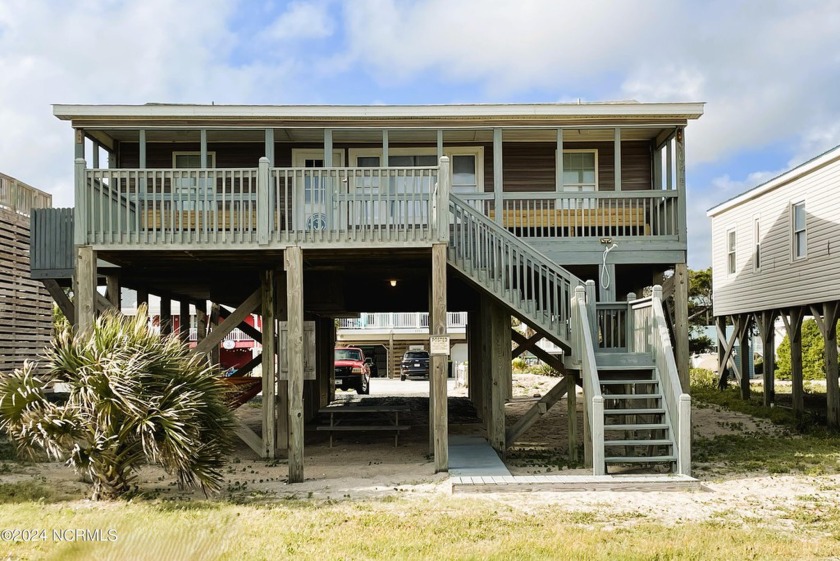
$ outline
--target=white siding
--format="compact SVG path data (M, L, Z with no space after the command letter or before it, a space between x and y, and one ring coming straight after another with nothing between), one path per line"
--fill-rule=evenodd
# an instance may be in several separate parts
M759 311L767 309L810 304L840 299L840 152L835 159L803 176L796 177L757 197L732 206L712 217L712 235L714 302L715 316ZM793 260L791 204L803 200L807 216L807 259ZM736 275L727 274L727 230L736 229ZM754 271L755 219L760 220L761 244L761 271Z

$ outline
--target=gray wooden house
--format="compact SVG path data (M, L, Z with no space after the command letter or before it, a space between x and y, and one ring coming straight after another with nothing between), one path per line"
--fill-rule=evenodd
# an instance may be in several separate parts
M291 482L303 479L303 424L312 412L330 401L335 318L366 312L430 312L429 337L446 337L446 309L469 311L470 396L485 422L487 439L501 453L575 383L585 387L584 447L595 474L622 463L665 463L682 474L689 470L687 380L685 126L703 113L702 103L647 104L624 102L575 104L383 106L55 105L54 114L74 127L76 141L74 235L77 323L87 327L104 302L94 288L105 281L113 298L119 284L171 300L215 303L196 351L211 354L223 336L255 310L263 315L262 345L264 423L261 435L243 428L240 436L264 457L287 451ZM511 356L533 349L540 338L548 338L566 351L563 360L546 358L567 374L518 426L505 428L504 402L510 387ZM447 470L446 356L432 356L430 440L437 470ZM671 347L660 293L637 299L668 270L676 272L676 352ZM313 325L315 354L311 375L304 367L304 331ZM513 314L538 332L531 340L510 329ZM98 258L118 267L109 271L97 270ZM277 355L280 329L287 350Z
M744 397L749 396L749 378L740 374L745 370L742 364L734 364L732 357L734 347L739 344L746 351L739 354L746 361L751 324L757 326L767 358L775 356L774 323L779 316L783 320L791 343L792 399L794 411L801 414L804 409L802 370L801 324L806 314L814 317L825 339L828 425L840 428L840 390L838 386L837 346L836 329L840 290L837 280L840 273L840 254L833 250L840 235L840 199L836 196L840 183L840 146L708 210L712 222L713 258L714 313L718 327L720 366L728 365L740 383ZM774 402L774 360L764 360L764 401L768 405ZM728 339L723 335L727 321L736 327Z

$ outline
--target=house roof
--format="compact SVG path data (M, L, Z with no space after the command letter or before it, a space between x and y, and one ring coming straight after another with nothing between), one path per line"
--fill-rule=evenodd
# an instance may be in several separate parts
M799 165L764 183L760 184L745 192L731 198L708 210L707 216L714 217L730 209L776 189L792 181L808 174L840 158L840 146L837 146Z
M703 113L704 102L680 103L641 103L633 101L610 102L511 104L408 105L226 105L149 103L144 105L89 105L57 104L53 106L54 115L63 120L153 119L212 120L238 119L327 120L434 120L515 119L520 120L553 119L646 118L698 119Z

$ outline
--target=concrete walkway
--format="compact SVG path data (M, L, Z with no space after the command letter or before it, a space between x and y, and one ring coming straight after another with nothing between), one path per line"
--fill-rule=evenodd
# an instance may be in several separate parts
M486 477L511 476L510 472L484 437L460 435L449 435L449 471L450 477Z

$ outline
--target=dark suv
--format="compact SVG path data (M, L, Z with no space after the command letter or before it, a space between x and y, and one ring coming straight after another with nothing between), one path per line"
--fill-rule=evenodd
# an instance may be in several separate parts
M411 377L416 377L429 378L429 353L424 350L410 350L405 353L401 362L400 377L401 380Z

